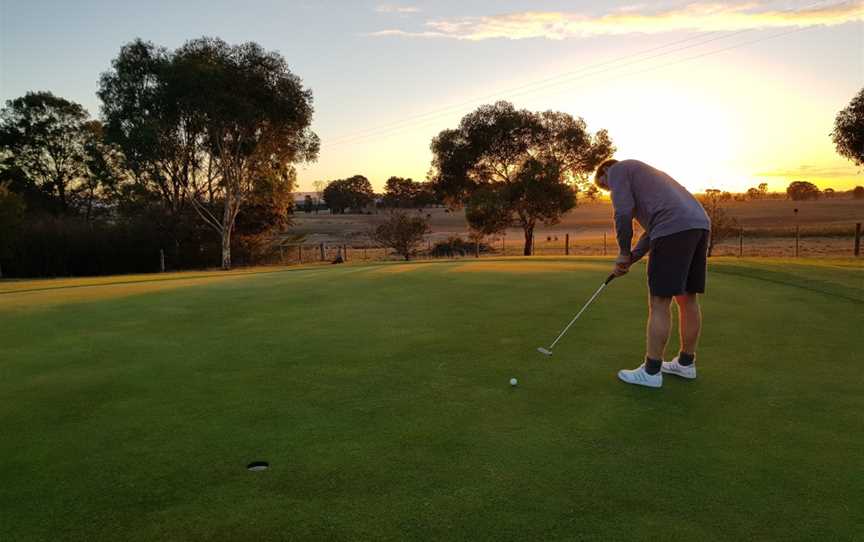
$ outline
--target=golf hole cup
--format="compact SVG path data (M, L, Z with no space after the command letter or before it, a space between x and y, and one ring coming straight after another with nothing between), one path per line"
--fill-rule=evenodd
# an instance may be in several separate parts
M265 471L269 469L270 467L269 463L265 461L253 461L246 466L247 470L251 472L256 472Z

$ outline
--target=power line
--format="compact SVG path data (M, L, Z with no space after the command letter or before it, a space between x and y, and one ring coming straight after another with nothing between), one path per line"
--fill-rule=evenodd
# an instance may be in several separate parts
M476 102L483 101L506 95L507 97L520 96L533 93L634 65L713 42L756 30L755 27L731 32L650 56L614 66L610 65L655 51L665 49L674 45L691 41L718 32L712 31L606 61L590 65L583 68L472 99L393 122L335 138L332 143L324 144L325 148L340 146L403 131L408 128L426 125L461 108ZM676 64L704 57L813 28L812 26L799 28L765 37L702 53L629 74L623 74L618 77L644 73ZM824 3L828 0L823 0L796 10L787 10L782 13L803 11ZM835 7L850 3L849 0L831 5ZM594 69L604 66L610 66L604 69Z
M698 35L675 41L635 53L630 54L590 65L574 70L507 89L503 89L487 95L475 97L465 101L415 115L396 121L365 129L349 134L335 138L333 143L339 143L343 140L350 139L393 126L409 123L414 120L437 114L442 112L460 108L481 101L489 100L501 95L564 78L595 68L613 64L637 56L645 54L699 38L707 34ZM722 36L708 41L713 41L717 39L722 39L730 36ZM708 34L717 33L713 31Z
M635 72L619 74L601 80L603 81L618 79L661 69L677 64L725 52L734 49L766 41L810 29L815 27L804 27L776 34L762 38L694 55ZM397 127L331 144L325 148L330 148L386 136L437 122L441 118L450 114L450 112L446 112L415 123ZM603 74L611 70L601 70L580 77L548 84L540 87L509 95L508 98L532 94L552 88Z
M815 27L802 27L787 31L721 48L674 60L674 61L647 68L640 71L618 74L602 80L605 81L620 79L661 69L674 65L717 54L749 45L771 40L791 34L816 28ZM538 90L544 90L565 84L573 82L573 80L569 80L550 84L538 89L515 94L510 96L519 96L532 93ZM605 73L608 70L604 70L586 75L577 79L580 80Z

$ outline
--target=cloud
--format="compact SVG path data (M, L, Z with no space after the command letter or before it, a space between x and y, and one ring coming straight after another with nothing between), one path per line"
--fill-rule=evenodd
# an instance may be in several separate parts
M448 37L447 35L436 32L413 32L393 29L391 30L385 30L374 32L367 35L377 37L395 36L417 38L437 38Z
M801 165L796 168L761 172L757 173L757 176L791 178L812 178L827 179L836 178L841 179L856 176L859 172L854 166L823 167L807 165Z
M392 13L401 14L416 13L420 12L420 8L415 6L403 6L392 4L380 4L376 7L375 11L381 13Z
M639 6L624 8L602 15L587 15L574 12L550 11L529 11L487 16L440 19L426 22L424 31L416 32L394 29L377 32L372 36L396 36L426 38L445 38L476 41L491 39L517 39L542 38L554 40L639 33L653 34L676 31L731 31L755 29L806 27L820 25L831 26L864 19L864 4L855 0L848 0L821 7L784 11L764 9L757 3L694 3L681 7L652 12L639 11Z

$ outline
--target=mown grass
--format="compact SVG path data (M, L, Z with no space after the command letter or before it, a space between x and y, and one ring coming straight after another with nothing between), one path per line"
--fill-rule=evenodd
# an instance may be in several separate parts
M548 360L533 351L550 340L606 275L608 261L572 258L325 267L233 277L204 277L167 290L137 291L124 284L0 293L0 540L573 540L854 540L864 533L861 468L864 357L861 345L862 269L856 261L809 262L721 260L713 263L705 306L706 323L697 382L667 380L662 390L633 389L615 381L616 370L640 363L644 321L644 266L613 284ZM271 471L250 474L243 467L255 458L271 461Z

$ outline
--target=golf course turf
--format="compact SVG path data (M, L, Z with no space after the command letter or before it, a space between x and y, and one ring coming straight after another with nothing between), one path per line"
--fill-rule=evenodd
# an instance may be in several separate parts
M279 272L183 275L174 280L106 278L80 283L41 281L0 283L0 541L31 540L864 540L864 316L864 271L856 261L714 260L710 267L698 380L689 382L667 376L661 391L628 386L616 380L617 369L636 367L644 351L645 265L611 284L547 359L539 354L610 272L610 260L537 258L301 268ZM268 460L270 470L249 473L247 463ZM674 336L666 356L676 353Z

